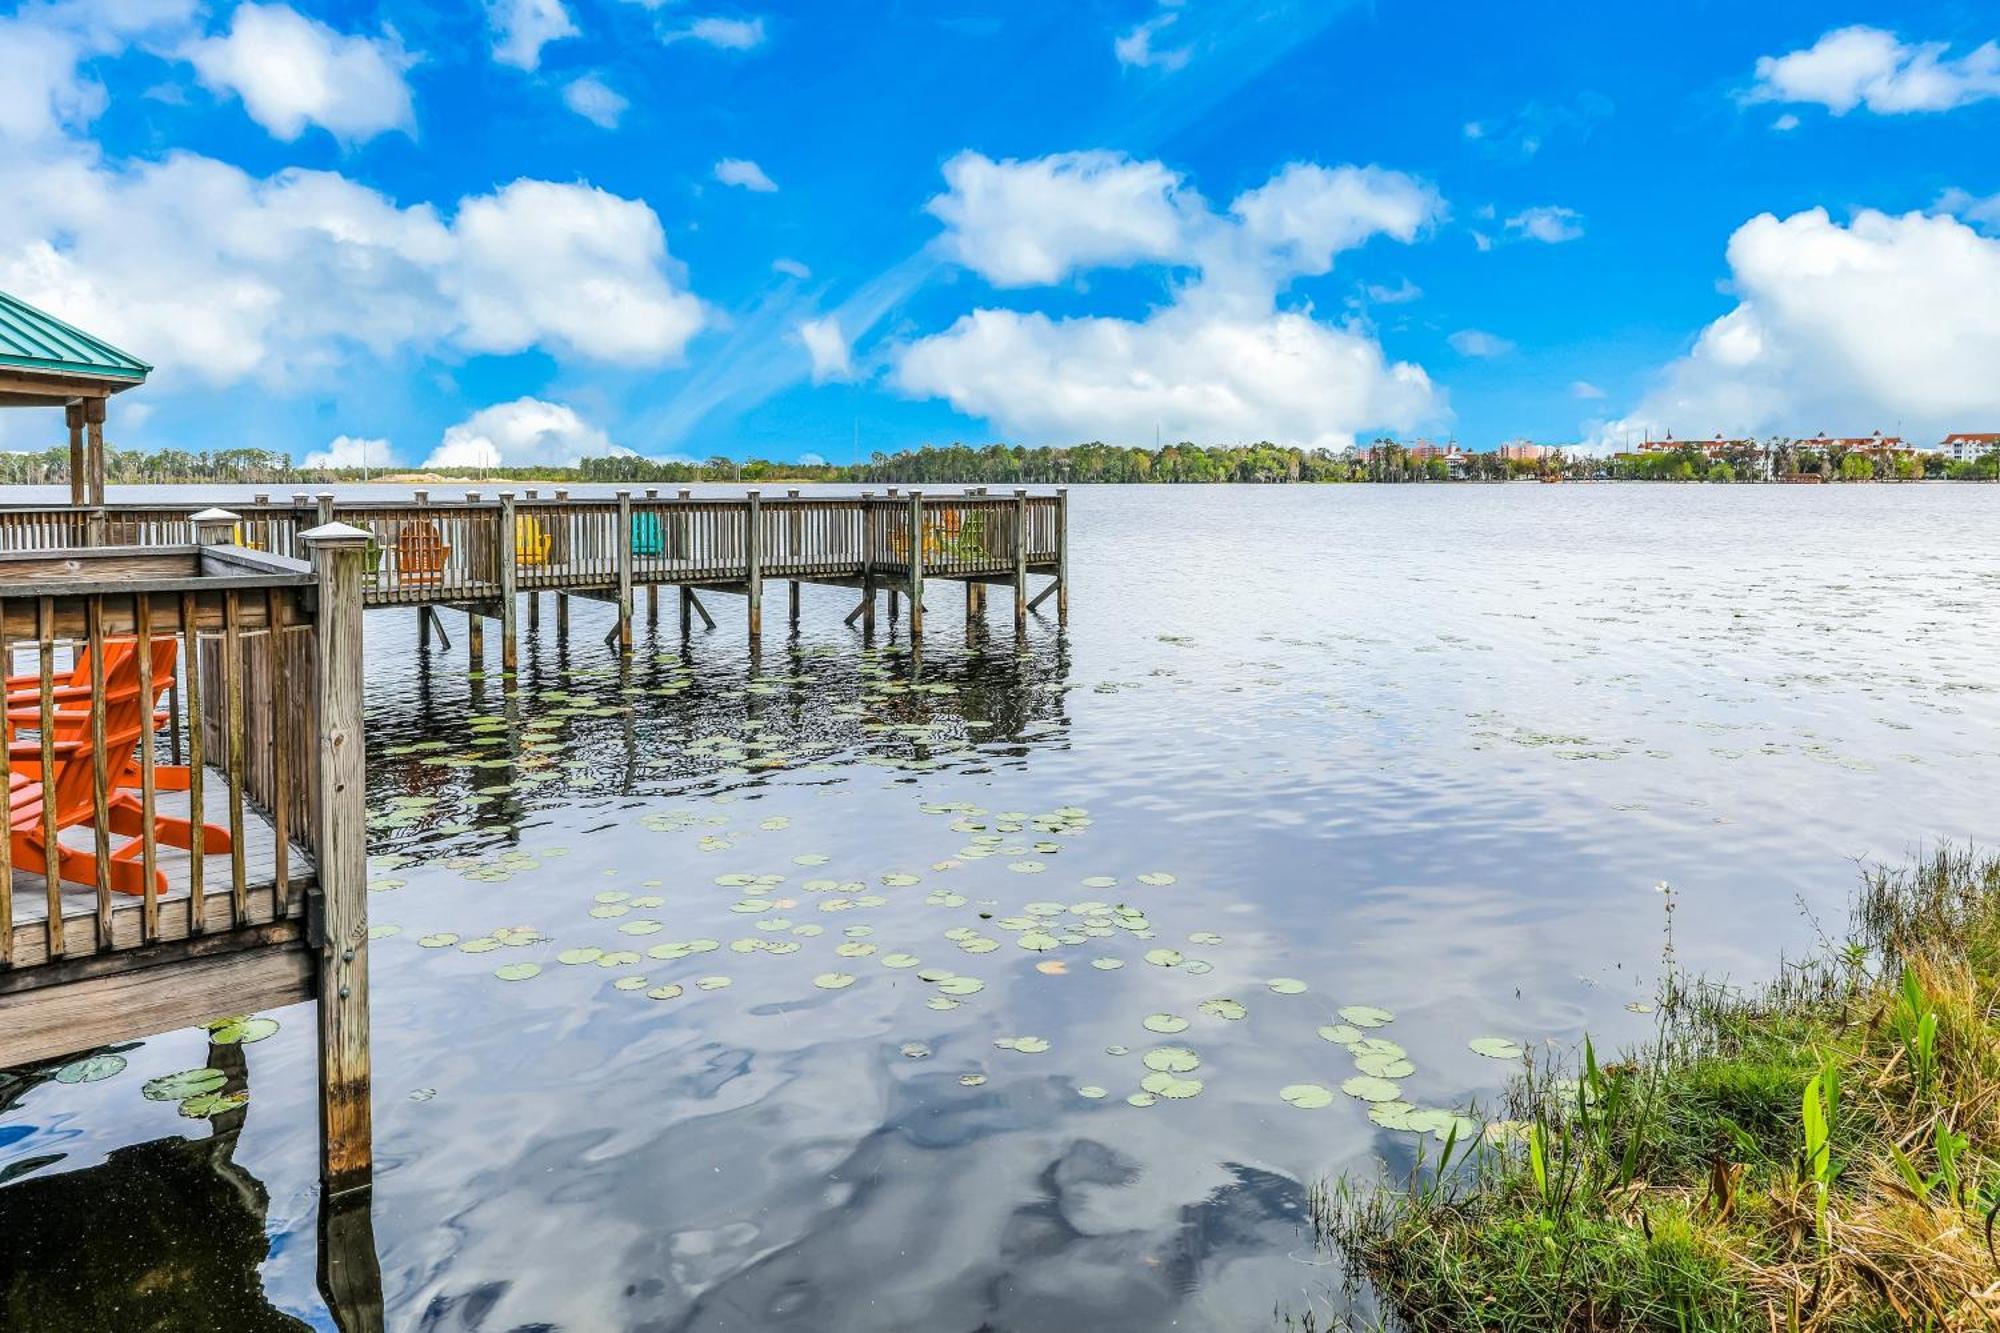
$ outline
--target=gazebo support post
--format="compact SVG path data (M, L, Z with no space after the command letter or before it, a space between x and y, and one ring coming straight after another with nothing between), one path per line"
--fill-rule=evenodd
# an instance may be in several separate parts
M102 397L84 399L83 406L87 430L88 474L88 503L101 507L105 502L105 469L103 425L106 413L106 399Z
M65 404L65 417L68 430L69 456L69 469L68 474L71 506L81 506L84 502L85 491L84 416L84 403L80 400Z

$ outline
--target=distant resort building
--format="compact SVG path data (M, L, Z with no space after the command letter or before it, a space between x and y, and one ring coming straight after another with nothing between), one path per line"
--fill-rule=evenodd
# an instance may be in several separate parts
M1497 452L1503 461L1537 463L1545 461L1563 452L1560 446L1538 444L1523 440L1517 440L1500 446Z
M1986 433L1948 433L1933 450L1952 462L1972 462L2000 448L2000 432Z
M1639 453L1673 453L1692 447L1711 460L1752 451L1759 451L1761 447L1754 438L1725 438L1719 432L1710 440L1677 440L1670 433L1660 440L1647 439L1639 447Z
M1884 436L1879 430L1866 437L1830 437L1823 433L1816 437L1795 439L1792 445L1797 449L1810 449L1822 452L1864 453L1877 456L1910 455L1917 450L1900 436Z

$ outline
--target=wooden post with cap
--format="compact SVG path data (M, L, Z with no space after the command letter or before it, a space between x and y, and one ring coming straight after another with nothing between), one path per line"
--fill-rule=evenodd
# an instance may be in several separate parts
M1027 561L1028 553L1028 514L1027 493L1026 489L1016 489L1014 512L1014 625L1017 636L1025 634L1027 628L1028 604Z
M318 582L314 640L318 660L314 682L319 741L313 939L318 952L320 1093L323 1193L329 1196L369 1184L372 1161L371 1069L369 1043L365 765L363 711L363 571L370 534L362 528L331 522L306 531L301 538L316 567Z
M633 612L633 575L632 498L629 488L616 491L618 513L615 543L617 563L617 634L620 652L629 654L633 646L632 616Z
M753 644L761 638L761 605L762 599L761 544L762 532L760 491L752 489L747 492L745 565L748 635Z
M923 637L923 550L924 544L922 491L913 489L909 493L909 511L910 533L907 588L910 605L909 632L913 644Z
M516 672L518 663L517 638L517 539L514 492L504 490L499 493L501 508L498 547L498 583L501 606L502 640L502 676L511 676Z

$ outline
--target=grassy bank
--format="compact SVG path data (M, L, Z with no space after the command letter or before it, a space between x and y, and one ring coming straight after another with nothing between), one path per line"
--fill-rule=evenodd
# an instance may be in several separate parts
M1507 1122L1478 1145L1451 1144L1398 1187L1337 1186L1314 1200L1320 1234L1379 1297L1387 1324L1435 1333L1469 1330L1798 1330L2000 1329L2000 1280L1995 1215L2000 1208L2000 860L1948 849L1909 869L1865 876L1847 940L1753 994L1676 976L1663 987L1654 1039L1611 1060L1586 1045L1565 1068L1530 1068L1507 1092Z

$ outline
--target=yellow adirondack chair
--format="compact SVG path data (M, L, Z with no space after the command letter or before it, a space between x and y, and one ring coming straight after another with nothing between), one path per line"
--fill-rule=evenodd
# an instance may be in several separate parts
M519 515L515 521L515 540L517 565L547 565L552 542L552 535L537 517L530 515Z

